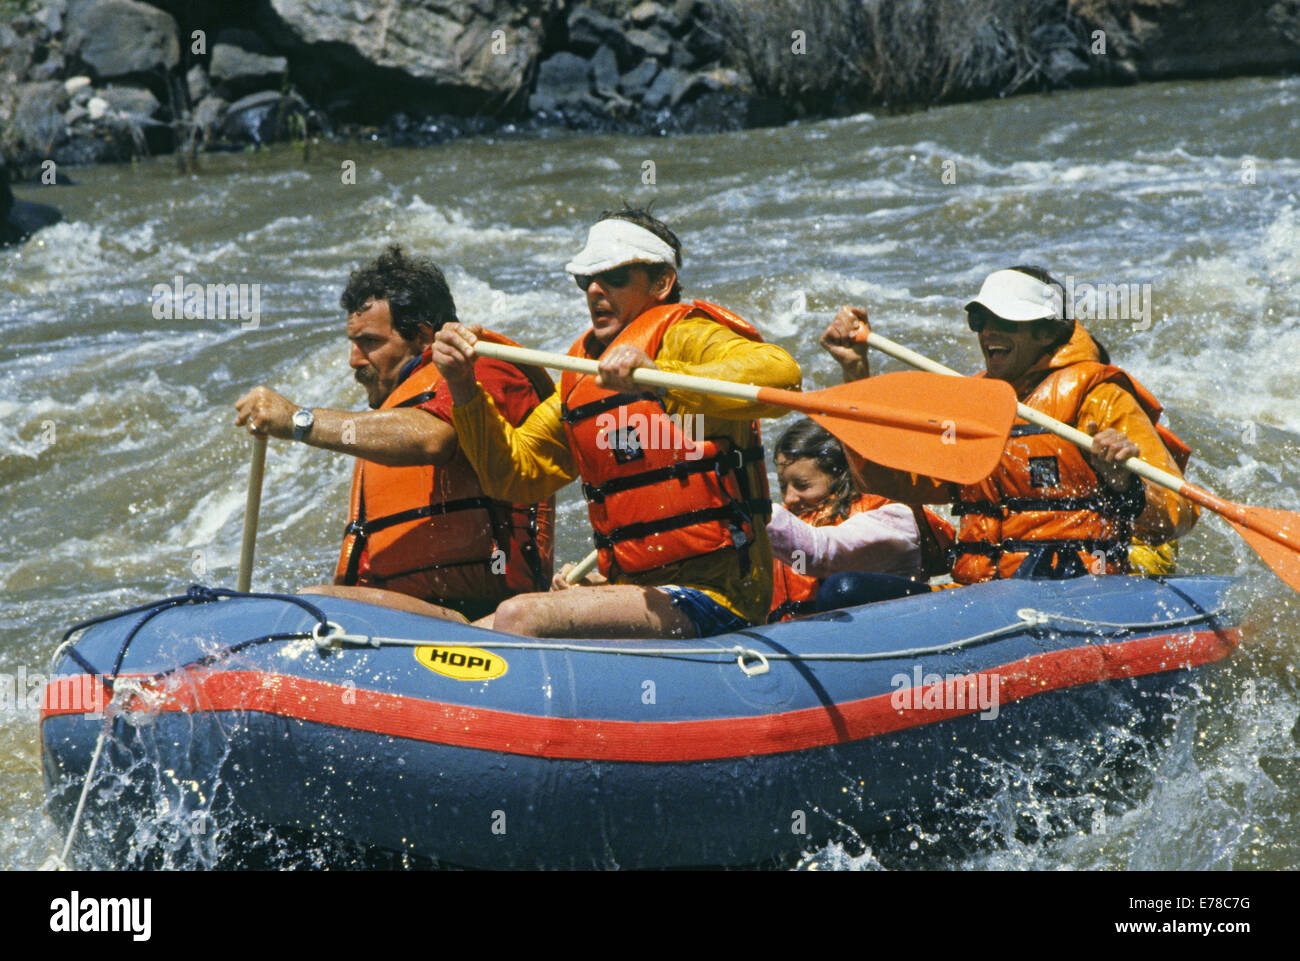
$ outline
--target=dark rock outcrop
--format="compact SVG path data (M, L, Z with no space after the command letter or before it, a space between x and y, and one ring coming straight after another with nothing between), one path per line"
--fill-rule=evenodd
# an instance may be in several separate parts
M70 55L96 78L106 79L163 73L176 67L181 59L176 21L166 12L135 0L70 0L66 18L67 49Z
M264 0L258 18L269 41L289 54L292 71L309 94L337 87L340 71L358 88L383 94L383 102L395 105L434 102L454 112L508 112L523 106L541 53L545 23L556 5L555 0L525 0L515 3L486 0L478 2L360 3L349 0Z
M41 228L63 221L62 215L54 206L16 199L11 192L9 173L4 163L0 161L0 246L21 242Z
M226 30L217 34L208 65L208 76L211 83L224 95L238 97L258 90L279 88L284 82L288 68L287 58L274 55L264 40L254 32L243 30Z
M39 7L0 25L0 154L29 174L43 158L72 163L122 159L177 149L235 149L328 131L386 139L395 144L433 143L477 133L553 127L646 134L733 129L875 108L900 109L991 95L1153 79L1300 69L1300 0L1262 0L1246 6L1215 0L484 0L39 0ZM807 50L793 56L790 31L803 22L810 32Z

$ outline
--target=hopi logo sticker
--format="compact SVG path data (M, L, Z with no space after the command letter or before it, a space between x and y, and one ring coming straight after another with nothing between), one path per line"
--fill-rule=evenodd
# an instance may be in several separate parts
M459 647L422 646L415 649L415 657L421 665L441 675L463 681L486 681L502 676L508 671L508 664L502 657L487 651L471 647Z

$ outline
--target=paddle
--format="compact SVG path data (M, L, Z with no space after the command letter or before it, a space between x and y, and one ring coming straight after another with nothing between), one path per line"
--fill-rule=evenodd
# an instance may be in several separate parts
M598 550L593 550L585 557L571 568L565 576L565 580L568 584L572 585L577 583L598 564Z
M1281 510L1245 506L1225 500L1187 481L1136 458L1130 458L1121 465L1146 480L1170 490L1224 518L1277 575L1284 583L1300 592L1300 514ZM871 331L865 338L857 336L870 346L905 363L936 374L960 376L957 372ZM1088 451L1092 448L1092 437L1019 402L1016 407L1018 416ZM963 378L968 383L977 383L977 379Z
M999 461L1014 418L1015 394L1009 385L998 381L960 381L928 374L896 373L807 393L741 384L643 368L634 371L632 378L637 384L716 395L804 412L860 455L885 466L963 484L976 482L989 475ZM475 353L516 363L550 367L593 375L598 371L597 361L479 341L474 346Z
M252 459L249 475L240 564L236 589L241 592L247 592L250 587L261 494L267 445L267 436L255 436Z

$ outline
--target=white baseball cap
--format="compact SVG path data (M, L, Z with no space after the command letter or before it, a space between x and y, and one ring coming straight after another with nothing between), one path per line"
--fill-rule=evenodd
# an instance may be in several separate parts
M1018 270L1004 269L993 272L985 279L976 298L965 305L967 312L976 305L980 305L1004 320L1016 322L1027 322L1061 317L1063 296L1058 286L1046 283Z
M612 218L599 221L590 228L586 245L564 269L574 276L596 274L632 263L664 264L675 267L676 256L671 246L646 228L622 219Z

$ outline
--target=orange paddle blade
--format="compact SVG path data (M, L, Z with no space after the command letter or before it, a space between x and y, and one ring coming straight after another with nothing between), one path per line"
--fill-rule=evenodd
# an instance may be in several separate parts
M1016 399L1013 389L1004 382L989 379L954 377L929 373L899 372L865 379L814 392L804 393L764 388L759 390L757 400L802 411L862 457L883 466L961 484L976 483L989 475L1000 461L1015 417Z
M1244 507L1246 519L1250 522L1251 528L1224 516L1253 550L1269 565L1279 578L1294 590L1300 591L1300 514L1280 510L1255 507ZM1268 530L1287 544L1261 533L1258 529Z

